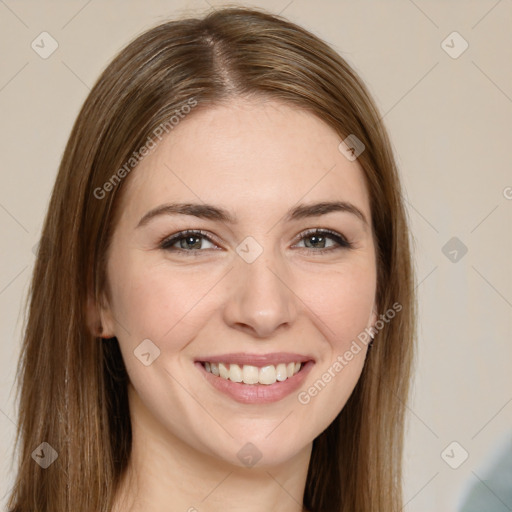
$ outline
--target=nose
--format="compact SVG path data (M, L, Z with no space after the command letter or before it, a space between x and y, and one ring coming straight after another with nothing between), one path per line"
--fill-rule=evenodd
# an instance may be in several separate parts
M231 327L256 337L267 338L271 336L279 329L289 329L296 317L298 309L298 299L292 288L290 273L278 258L269 256L270 251L265 251L253 262L249 263L240 258L235 258L235 268L229 274L229 283L227 283L228 296L224 310L224 320Z

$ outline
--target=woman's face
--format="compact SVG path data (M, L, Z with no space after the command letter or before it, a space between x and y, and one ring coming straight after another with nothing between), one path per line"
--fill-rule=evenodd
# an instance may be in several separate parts
M128 177L121 201L121 211L108 256L108 280L112 298L102 312L103 329L118 338L130 380L132 422L147 417L162 441L187 447L237 465L272 465L282 463L310 449L310 443L333 421L345 404L359 378L366 354L366 345L352 343L375 321L376 265L368 195L359 163L347 159L338 149L340 139L332 129L310 113L272 101L234 100L228 105L194 111L171 131ZM313 207L316 203L347 203L348 207ZM183 230L201 230L202 234L191 234L168 240ZM335 233L307 233L316 228Z

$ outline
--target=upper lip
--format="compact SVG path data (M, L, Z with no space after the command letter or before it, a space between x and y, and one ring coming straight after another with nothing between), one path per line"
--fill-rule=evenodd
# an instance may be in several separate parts
M232 353L208 356L196 359L197 362L223 363L227 364L250 365L260 367L271 365L276 365L282 363L299 362L304 363L313 359L312 357L295 353L280 352L278 353L259 354L241 353Z

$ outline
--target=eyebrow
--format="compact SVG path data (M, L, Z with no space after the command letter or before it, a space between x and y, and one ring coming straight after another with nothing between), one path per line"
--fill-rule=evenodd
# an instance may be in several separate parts
M171 203L167 204L163 204L147 212L140 220L136 229L145 225L152 219L158 216L165 215L185 215L232 224L237 224L237 218L226 209L211 204L177 203ZM328 214L334 212L346 212L354 215L367 225L369 225L367 220L362 211L353 204L345 201L326 201L316 203L299 205L289 210L285 217L285 222L293 221Z

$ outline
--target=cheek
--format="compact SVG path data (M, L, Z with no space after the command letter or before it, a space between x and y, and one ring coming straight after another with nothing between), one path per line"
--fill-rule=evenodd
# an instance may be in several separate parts
M370 264L361 264L359 265L350 265L345 268L309 278L303 288L303 293L307 294L309 305L321 321L322 329L333 350L338 351L344 351L354 338L370 325L371 314L374 304L376 288L376 275L375 268Z
M328 278L316 279L316 293L310 296L309 304L318 319L316 324L326 340L325 350L321 350L322 357L314 369L314 373L306 386L300 390L297 398L304 418L315 418L314 422L309 419L312 436L327 427L341 411L352 393L361 375L367 352L367 344L362 341L361 333L366 336L365 330L370 324L376 289L375 270L370 266L352 266L342 271L332 272Z
M148 266L135 259L123 265L111 270L113 295L112 311L117 321L125 327L118 329L123 339L130 338L130 344L136 345L144 339L149 338L157 344L164 339L168 340L171 332L171 338L176 339L178 344L180 338L186 339L187 320L193 313L194 306L207 291L206 285L199 280L197 275L190 274L187 278L180 277L180 273L176 271L171 271L163 265Z

